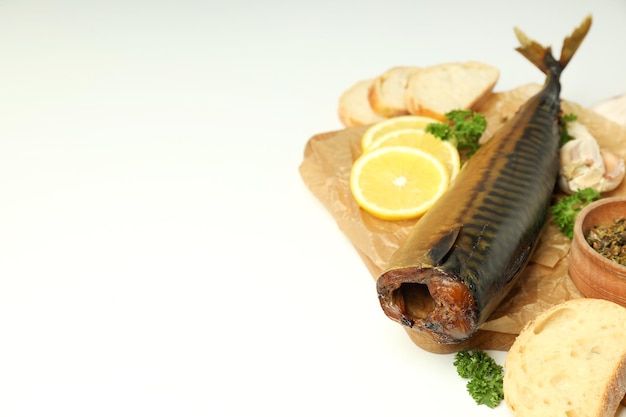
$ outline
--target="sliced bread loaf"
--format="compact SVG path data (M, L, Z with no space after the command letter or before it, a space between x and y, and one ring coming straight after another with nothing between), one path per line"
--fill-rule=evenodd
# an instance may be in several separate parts
M499 77L499 69L484 63L471 61L465 62L446 63L427 67L410 77L406 89L404 97L405 105L409 113L443 119L446 113L452 110L473 108L491 93Z
M369 90L375 79L365 79L357 82L341 94L339 101L338 112L340 120L345 127L357 126L370 124L387 119L374 112L369 103L368 96Z
M404 115L409 114L406 107L404 97L409 78L418 72L421 68L412 66L398 66L391 68L375 79L369 90L368 96L370 105L375 112L382 116L389 117Z
M606 300L587 298L568 300L549 309L527 324L513 344L505 359L504 398L509 408L516 417L613 417L626 391L626 308Z

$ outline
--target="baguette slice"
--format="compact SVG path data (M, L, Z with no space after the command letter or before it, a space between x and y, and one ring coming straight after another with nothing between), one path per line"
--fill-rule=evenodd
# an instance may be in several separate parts
M547 310L528 323L514 342L505 360L504 397L509 409L518 417L613 417L626 391L626 308L610 301L588 298L581 298L566 301Z
M369 89L375 79L367 79L359 81L342 93L339 99L339 105L338 109L339 119L345 127L358 126L372 124L387 118L381 116L374 112L369 103L368 96Z
M444 115L451 110L472 109L491 93L499 77L499 70L492 66L479 62L469 61L471 62L445 63L425 68L412 76L409 80L405 93L404 99L407 110L412 114L433 117L445 121Z
M406 107L404 97L407 85L410 77L416 74L422 68L411 66L398 66L390 69L375 79L369 90L368 96L370 105L374 111L380 115L387 117L391 117L403 115L407 115L408 111Z

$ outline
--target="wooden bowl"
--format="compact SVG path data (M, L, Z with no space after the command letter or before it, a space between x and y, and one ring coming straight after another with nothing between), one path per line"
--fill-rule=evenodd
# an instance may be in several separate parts
M626 307L626 266L607 258L595 251L586 241L586 237L590 229L595 226L612 224L615 219L626 217L626 197L607 197L589 204L578 215L574 228L574 234L569 255L569 274L575 285L586 297L595 298L600 298L612 301Z

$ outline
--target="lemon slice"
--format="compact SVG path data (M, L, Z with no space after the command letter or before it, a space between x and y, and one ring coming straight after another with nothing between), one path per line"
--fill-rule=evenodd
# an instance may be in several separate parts
M447 170L443 164L433 156L421 150L404 146L391 146L378 148L363 154L356 160L352 167L350 179L350 188L355 199L361 208L376 217L387 220L401 220L417 218L426 212L447 190L449 181Z
M371 144L377 139L392 131L404 129L425 129L428 124L433 123L440 123L441 121L430 117L412 115L402 116L390 118L379 122L369 127L362 137L362 148L365 152Z
M390 146L407 146L422 150L434 156L447 168L450 181L454 179L458 173L460 168L460 156L458 150L454 145L420 129L404 129L390 132L375 140L368 148L368 152L379 147Z

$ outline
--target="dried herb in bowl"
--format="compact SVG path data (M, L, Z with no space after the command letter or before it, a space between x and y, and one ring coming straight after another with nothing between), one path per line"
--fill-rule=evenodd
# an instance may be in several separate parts
M613 224L605 225L598 225L591 228L586 238L587 243L597 252L608 259L626 266L626 218L619 218L614 220Z

